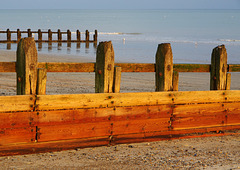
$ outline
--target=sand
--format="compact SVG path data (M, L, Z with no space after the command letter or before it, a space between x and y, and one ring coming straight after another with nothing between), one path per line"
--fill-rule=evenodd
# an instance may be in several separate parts
M151 169L155 168L160 169L240 169L240 135L235 135L231 136L217 137L212 137L166 141L112 146L110 147L103 147L79 149L67 151L28 155L0 157L0 169L124 169ZM48 73L47 78L47 94L61 94L94 93L94 73ZM121 92L154 92L154 73L122 73ZM209 90L209 73L180 73L179 91L190 91ZM0 96L16 95L16 73L0 73ZM83 57L77 56L67 56L43 54L39 54L39 62L95 62ZM0 62L16 61L16 52L12 51L6 51L2 50L0 53ZM240 73L232 73L231 90L240 90Z

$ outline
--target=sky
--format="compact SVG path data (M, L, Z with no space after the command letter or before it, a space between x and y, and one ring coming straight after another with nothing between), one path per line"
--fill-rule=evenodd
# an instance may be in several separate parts
M5 0L1 2L0 9L240 9L240 0Z

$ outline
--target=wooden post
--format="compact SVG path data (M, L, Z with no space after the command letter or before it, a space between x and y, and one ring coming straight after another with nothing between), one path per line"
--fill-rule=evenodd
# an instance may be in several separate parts
M21 37L21 34L20 29L17 29L17 41L20 41Z
M11 33L9 29L7 29L7 40L8 42L11 41Z
M227 73L226 86L226 90L230 90L231 84L231 73Z
M213 49L212 53L211 64L210 81L210 90L226 90L227 71L228 66L227 63L227 53L226 49L224 45L220 45L222 46L217 46L217 47Z
M172 91L173 89L173 67L173 57L170 43L162 43L164 44L159 44L158 47L156 54L156 71L155 75L156 91Z
M61 42L62 40L62 35L60 29L58 29L58 41Z
M94 38L94 42L98 41L97 40L98 34L96 29L95 31Z
M38 41L40 41L41 43L42 39L42 34L41 29L38 29Z
M32 34L31 29L28 29L28 37L32 37Z
M36 94L37 76L37 52L36 45L34 39L35 38L25 38L21 39L18 45L17 52L16 70L17 74L17 95L30 95L30 94L34 95Z
M89 31L87 29L85 34L86 38L85 40L88 42L89 40Z
M120 91L121 77L121 67L115 66L114 69L114 83L113 92L115 93L119 93Z
M45 95L46 93L46 89L47 73L47 69L45 68L38 68L37 81L37 94L40 95Z
M97 49L96 59L95 78L95 92L98 93L112 93L113 91L113 87L114 69L114 51L111 40L108 42L100 42Z
M81 34L79 30L77 30L76 33L77 41L80 42L81 40Z
M179 77L179 72L173 71L173 91L178 91Z
M52 40L52 32L50 28L48 31L48 41L51 42Z
M67 30L67 41L70 42L71 42L71 31L69 30Z

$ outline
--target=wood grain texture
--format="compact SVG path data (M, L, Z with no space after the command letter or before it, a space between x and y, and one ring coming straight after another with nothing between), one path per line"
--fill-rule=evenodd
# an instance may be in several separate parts
M166 43L162 44L159 44L158 47L156 54L155 60L156 64L155 79L155 91L172 91L173 89L172 79L173 75L173 57L170 43Z
M35 97L36 96L28 95L20 95L18 96L0 96L0 112L6 112L23 111L29 111L33 110L34 103Z
M32 94L35 95L36 93L37 79L37 65L38 61L36 45L34 39L35 38L25 38L21 39L18 45L17 52L16 70L17 74L17 94L20 95L28 95Z
M62 95L39 95L36 102L38 110L57 110L66 109L89 108L96 108L100 107L104 108L109 107L138 106L142 106L146 105L148 106L152 105L173 104L196 104L203 103L234 102L239 101L240 91L236 90L232 90L230 91L197 91L175 92L153 92L133 93L129 93L93 94L84 94Z

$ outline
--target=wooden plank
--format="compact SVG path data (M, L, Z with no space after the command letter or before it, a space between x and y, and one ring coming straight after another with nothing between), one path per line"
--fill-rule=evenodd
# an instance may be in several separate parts
M121 67L119 67L115 66L114 69L114 75L113 90L114 93L119 93L120 92L121 80Z
M43 63L38 63L38 68L46 68L47 70L47 72L94 72L95 68L95 63L57 63L41 62Z
M9 128L26 128L30 127L35 126L37 121L38 121L38 117L36 112L18 112L14 111L16 112L0 113L0 129Z
M0 112L6 112L23 111L29 111L33 110L34 103L35 97L36 96L27 95L23 95L21 96L0 96Z
M0 156L20 155L25 154L43 153L46 152L60 151L69 149L84 148L88 147L105 146L109 144L109 140L107 135L106 137L99 137L84 139L60 140L62 141L41 142L34 143L22 144L14 145L0 146Z
M114 72L114 51L111 40L108 42L100 42L97 49L96 63L95 80L95 92L98 93L112 93L113 91Z
M38 68L37 83L37 94L42 95L46 94L46 89L47 73L47 69L43 68Z
M0 62L0 72L16 72L16 62Z
M230 90L231 88L231 73L227 73L226 78L226 90Z
M122 72L155 72L155 64L138 63L115 63L115 66L118 66L122 68Z
M181 72L210 72L211 66L212 65L206 64L174 64L173 67L174 71Z
M226 49L224 45L220 45L222 46L217 46L217 47L213 49L211 61L211 65L210 82L210 89L213 90L226 90L226 77L228 65L227 64L227 53Z
M100 94L84 94L62 95L39 95L36 102L39 110L57 110L73 108L94 108L99 107L136 106L152 105L173 104L188 104L207 103L230 102L235 102L240 101L240 90L232 90L230 91L197 91L175 92L154 92L132 93L122 93Z
M240 72L240 64L229 64L228 66L229 70L227 71L232 72Z
M173 91L178 91L179 77L179 72L173 71L173 83L172 81L173 85Z
M35 129L30 127L26 128L4 128L0 129L0 146L10 145L11 144L26 143L30 143L35 141Z
M19 95L23 95L36 94L37 76L37 52L36 45L34 39L35 38L25 38L21 39L18 45L17 52L17 60L16 64L17 78L17 94Z
M158 47L156 54L156 64L155 83L155 91L172 91L173 89L172 79L173 73L173 57L170 43L165 43L163 44L159 44Z
M111 123L109 122L96 122L94 123L74 124L59 125L51 126L43 126L39 127L39 133L38 142L52 141L61 140L76 139L83 138L98 137L107 136L111 135Z

